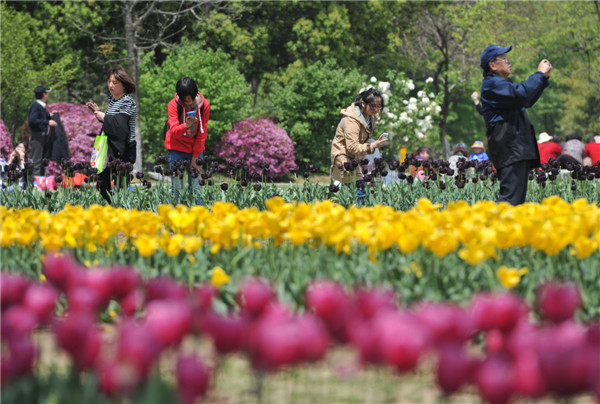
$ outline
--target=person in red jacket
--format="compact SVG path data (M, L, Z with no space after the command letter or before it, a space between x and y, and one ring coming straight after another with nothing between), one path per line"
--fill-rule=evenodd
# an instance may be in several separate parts
M585 146L585 154L586 156L584 160L584 165L594 165L600 162L600 136L596 136L592 137L589 137Z
M540 156L540 160L541 164L548 163L549 158L557 159L558 156L562 154L563 151L560 145L556 142L553 139L548 133L543 132L539 135L538 146Z
M196 83L191 77L183 77L176 83L176 93L173 99L168 103L168 122L169 128L166 133L165 140L165 146L168 151L169 164L171 169L178 168L187 171L189 190L196 195L197 204L201 204L199 177L201 169L197 160L203 157L210 111L210 104L198 90ZM183 186L183 177L173 173L172 178L172 193L178 202L179 196L179 191Z

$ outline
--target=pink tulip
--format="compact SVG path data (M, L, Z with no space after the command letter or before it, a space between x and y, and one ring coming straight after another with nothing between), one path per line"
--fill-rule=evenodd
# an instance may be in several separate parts
M378 333L379 339L380 355L383 361L395 367L398 371L403 372L413 370L417 365L419 360L429 347L429 343L430 335L413 315L401 313L382 313L374 321L374 328L373 332Z
M162 347L165 347L178 344L182 341L183 337L191 331L191 323L192 315L190 307L185 300L179 299L163 299L149 302L146 307L146 317L145 321L147 329L153 334Z
M3 312L1 319L2 338L21 338L29 335L38 324L38 318L35 312L28 308L22 305L17 306L13 306Z
M35 313L39 322L45 324L49 322L53 313L59 294L51 285L42 285L32 284L26 291L23 301L23 305Z
M117 356L120 362L130 365L135 376L136 383L146 378L153 364L157 359L160 353L161 346L153 334L143 325L138 324L130 320L126 320L118 325L118 337Z
M255 317L260 315L265 307L273 298L274 294L270 285L259 279L253 278L249 278L244 281L239 292L238 293L236 299L242 310L247 311L250 315Z
M208 312L202 316L202 329L212 338L214 346L220 354L226 354L238 351L245 345L247 332L248 321L243 318L229 316L225 317L220 316L213 312Z
M540 398L547 393L546 382L543 376L540 364L540 360L537 352L530 350L523 350L516 355L514 360L515 380L516 391L527 397L535 399Z
M140 275L131 267L116 267L110 270L111 285L112 295L116 300L120 300L126 297L136 289L140 284Z
M380 310L390 311L396 309L394 292L390 290L361 288L356 292L355 301L361 316L367 319L372 319Z
M100 299L95 291L84 286L71 287L67 294L67 300L69 313L82 312L91 315L95 315L99 311L100 305Z
M157 277L147 281L145 285L146 297L147 301L163 299L184 299L187 295L187 291L185 287L171 279L163 277Z
M134 316L139 309L141 309L144 302L144 294L139 288L135 289L119 301L121 308L122 314L126 317L130 317Z
M505 337L503 333L498 329L495 328L488 331L485 336L485 347L487 353L497 353L501 352L504 348L505 342Z
M67 293L69 289L80 282L84 275L80 265L69 255L61 255L47 254L43 262L42 271L48 281L60 290Z
M468 357L463 346L455 342L453 343L447 343L440 347L436 372L436 378L439 386L446 395L452 394L460 390L463 385L470 383L477 368L478 364L477 360Z
M473 322L467 311L460 307L451 304L433 303L424 303L418 308L417 313L420 322L431 332L435 344L442 344L450 342L465 342L473 336L474 332L474 327Z
M24 296L27 289L30 285L30 281L25 277L20 275L4 272L0 273L0 299L2 311L13 305L20 304Z
M304 314L296 319L298 328L300 330L301 344L300 360L311 362L318 361L324 357L330 344L330 336L322 322L316 317L311 314Z
M211 309L213 299L216 297L217 293L215 289L212 285L208 283L204 283L194 289L192 296L192 304L195 311L200 312L204 312Z
M249 337L249 348L252 353L252 365L257 369L272 371L279 369L280 367L287 366L297 363L301 357L300 340L301 332L296 321L291 317L275 315L276 316L264 316L248 329Z
M354 303L339 284L326 280L314 281L307 289L306 294L306 306L314 312L316 316L322 319L327 326L332 335L340 342L348 342L347 327L346 321L354 315L355 309Z
M499 355L491 355L479 366L475 374L475 382L479 390L481 395L485 401L491 404L503 404L507 403L515 392L516 384L514 369L510 361L505 356Z
M100 352L102 344L102 339L100 331L95 324L92 315L86 312L75 312L70 314L65 319L56 321L53 328L58 345L70 354L75 364L82 369L87 369L93 366Z
M349 319L347 328L350 344L356 348L360 355L359 359L362 364L366 363L377 364L381 362L379 339L380 334L373 331L373 321L364 319L357 317Z
M110 397L116 397L122 395L129 395L140 381L135 371L130 364L122 363L117 360L113 360L111 361L103 362L97 366L96 371L98 375L99 389Z
M576 285L570 284L547 283L540 287L537 294L537 303L543 317L555 323L559 323L572 318L576 310L581 307L582 302L580 293Z
M26 337L10 338L7 345L8 357L2 357L2 367L1 372L2 386L5 386L6 381L24 376L32 371L33 363L35 358L36 350L29 338Z
M86 271L85 279L83 281L84 286L91 290L93 290L98 298L98 304L101 309L108 305L111 298L111 274L109 270L101 268L94 268Z
M208 367L199 359L195 356L190 355L190 356L179 357L176 364L176 373L179 390L182 400L182 404L193 404L196 402L198 397L203 397L206 393L209 385L210 373Z
M496 328L503 332L508 332L527 314L528 309L524 302L516 296L510 293L491 295L486 293L482 293L475 296L471 304L471 313L476 329L485 331Z

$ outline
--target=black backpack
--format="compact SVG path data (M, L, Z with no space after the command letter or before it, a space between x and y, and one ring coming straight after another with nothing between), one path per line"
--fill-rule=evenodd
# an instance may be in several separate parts
M182 123L181 119L183 111L183 107L178 103L176 101L178 119L180 124ZM164 126L163 131L163 139L166 140L166 134L170 127L167 119ZM204 106L203 102L200 108L200 117L198 117L200 120L203 113Z

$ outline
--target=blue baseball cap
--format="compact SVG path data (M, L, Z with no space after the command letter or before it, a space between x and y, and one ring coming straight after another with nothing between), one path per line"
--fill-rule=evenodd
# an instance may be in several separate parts
M508 53L512 48L512 46L502 47L495 45L490 45L485 49L481 55L480 64L481 68L485 68L494 57L498 55Z

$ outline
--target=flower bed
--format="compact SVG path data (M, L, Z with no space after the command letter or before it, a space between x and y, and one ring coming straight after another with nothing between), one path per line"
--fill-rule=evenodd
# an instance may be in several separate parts
M217 288L221 283L199 285L191 289L166 278L156 278L144 281L132 267L85 269L68 257L50 255L45 258L43 273L47 283L33 283L22 276L2 273L2 365L2 401L19 402L52 397L60 402L77 397L104 402L129 397L132 402L142 402L151 393L171 403L177 396L182 403L192 403L210 390L211 368L181 341L185 338L205 336L212 340L213 372L221 357L236 353L246 357L257 377L259 400L263 378L280 370L306 363L322 362L334 347L345 346L356 352L359 366L374 366L392 370L400 375L415 371L427 357L433 362L436 384L443 394L452 395L467 386L473 386L486 402L503 403L514 397L539 398L550 394L567 397L583 394L600 395L600 363L589 359L600 356L600 325L575 323L572 316L581 305L580 291L572 284L547 283L538 289L535 310L512 293L478 294L464 306L445 303L424 302L408 307L398 306L395 295L388 289L365 287L347 290L338 283L326 280L312 282L306 290L306 312L296 313L277 299L275 291L269 283L257 278L246 278L235 293L236 310L226 309ZM41 372L35 357L39 349L33 342L32 333L41 327L47 327L61 350L68 354L70 373L56 368L49 373ZM171 382L157 371L158 361L164 356L175 356L173 372L176 382ZM102 338L100 318L108 310L108 322L114 322L114 338ZM30 390L22 387L28 383L53 388Z

